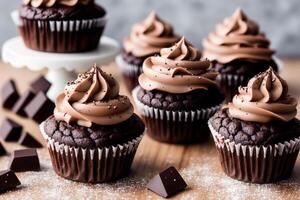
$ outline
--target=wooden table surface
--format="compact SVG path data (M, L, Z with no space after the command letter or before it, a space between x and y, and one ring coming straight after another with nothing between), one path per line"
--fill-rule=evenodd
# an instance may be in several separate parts
M140 145L132 167L130 176L114 183L92 185L73 182L59 177L53 171L48 153L46 148L38 150L39 155L42 168L41 172L34 172L16 173L22 183L21 187L15 190L0 194L0 199L10 200L23 199L90 199L160 199L157 195L148 190L144 187L148 180L159 171L163 170L173 164L180 172L188 185L188 189L172 198L175 199L299 199L300 195L300 159L299 156L293 174L292 178L275 184L270 184L262 185L243 183L229 178L222 172L214 145L212 140L204 144L196 144L187 146L179 145L171 145L159 143L145 136ZM9 77L15 79L19 90L23 92L27 89L30 82L46 71L36 72L32 72L26 69L15 69L6 64L0 62L0 88ZM287 80L290 87L290 92L300 98L300 60L284 60L284 69L282 73L283 78ZM43 143L43 139L38 129L37 124L28 119L21 118L11 113L0 108L0 123L4 117L11 117L23 125L25 129L34 135ZM120 79L120 75L114 63L110 65L102 68L106 71L110 72L118 79ZM0 170L6 169L9 161L9 156L2 156L0 159ZM15 144L2 142L6 149L11 152L15 149L25 148ZM121 91L128 94L125 90L121 81ZM300 117L299 111L298 118Z

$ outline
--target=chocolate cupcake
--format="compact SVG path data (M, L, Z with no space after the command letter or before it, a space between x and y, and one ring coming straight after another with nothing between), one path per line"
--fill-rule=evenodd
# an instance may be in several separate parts
M143 65L143 72L139 78L139 82L140 86L136 87L133 91L133 96L138 110L141 114L147 127L147 134L154 139L162 142L175 143L187 143L203 141L208 138L209 132L207 124L207 120L215 113L223 99L217 88L215 80L218 73L208 70L210 62L206 60L201 60L200 52L195 48L189 44L183 38L177 43L173 47L161 49L160 56L153 56L146 59Z
M134 87L138 85L138 78L142 71L142 65L144 61L147 57L159 54L161 48L163 48L171 46L180 39L176 34L174 34L172 26L158 17L155 12L151 12L145 21L138 23L133 26L132 31L130 35L124 39L123 48L122 54L117 57L116 61L122 73L124 80L129 91L131 91Z
M203 40L203 57L212 61L212 68L220 73L217 79L222 90L225 95L227 101L229 102L238 91L240 85L245 86L249 80L251 78L255 75L266 70L271 66L277 72L277 66L273 58L274 50L269 48L270 44L264 33L260 32L259 27L255 22L249 19L241 9L237 9L231 17L227 18L221 23L217 25L215 31L209 34L207 38Z
M239 92L227 106L218 112L209 120L209 124L219 155L224 172L229 176L233 178L241 181L257 183L268 183L277 181L288 178L291 174L300 148L300 121L295 118L297 111L297 100L288 95L288 88L286 82L283 80L270 68L265 72L259 74L252 78L246 87L240 87Z
M80 52L89 51L97 48L106 23L106 11L98 5L94 3L94 0L24 0L24 4L19 11L20 18L19 31L27 47L35 50L47 52L64 53Z
M119 95L119 86L115 79L95 66L90 71L83 74L79 74L78 78L73 82L69 82L65 88L65 91L56 98L56 107L53 115L40 125L40 129L48 144L48 148L55 172L62 177L76 181L92 183L98 183L112 181L124 176L128 173L141 138L145 129L144 125L140 118L133 113L133 107L129 99L125 96Z

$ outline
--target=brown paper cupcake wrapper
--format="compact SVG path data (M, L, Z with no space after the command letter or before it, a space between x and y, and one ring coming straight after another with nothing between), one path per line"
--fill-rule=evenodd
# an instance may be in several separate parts
M245 76L236 75L226 74L219 74L221 75L217 76L217 80L219 84L219 86L225 97L225 101L228 102L232 101L232 99L234 96L234 95L238 93L238 90L239 86L246 84L247 84L248 80Z
M221 165L224 171L229 177L242 181L256 183L269 183L279 181L290 177L294 167L298 154L300 147L300 137L286 142L272 145L262 146L255 146L236 144L227 140L215 130L209 122L208 124L214 139L221 163Z
M44 122L40 126L41 132L47 143L47 145L50 155L53 167L55 171L59 176L75 181L90 183L100 183L112 181L122 177L128 174L137 149L143 135L140 136L126 143L115 146L107 147L103 148L89 149L77 148L55 142L52 138L47 135L44 130Z
M147 134L154 139L162 142L173 143L193 143L206 140L209 136L209 130L207 124L207 120L219 109L221 105L217 105L213 107L208 108L199 110L183 111L169 111L151 107L140 102L137 97L137 93L140 88L138 85L132 92L133 98L135 102L137 109L143 118L145 122L147 129Z
M129 91L132 91L138 85L138 78L139 76L142 72L142 66L133 65L128 63L125 61L124 60L121 55L118 55L115 60L117 64L117 65L121 72L127 88L128 88Z
M19 18L19 23L17 23L21 35L27 47L36 50L48 52L66 53L73 52L80 52L92 50L98 47L99 41L102 34L107 21L106 17L87 20L68 20L60 21L38 20L31 20L23 18Z

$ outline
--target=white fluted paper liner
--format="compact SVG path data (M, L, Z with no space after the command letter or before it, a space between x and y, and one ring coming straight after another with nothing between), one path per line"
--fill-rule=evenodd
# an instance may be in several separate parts
M217 76L217 81L218 81L222 83L226 82L228 85L229 86L238 87L245 81L245 77L240 75L226 74L222 75Z
M287 178L291 176L299 151L300 147L300 137L284 142L271 145L257 146L237 144L226 139L215 130L209 121L208 125L210 129L214 139L218 152L222 168L227 175L235 179L242 181L256 183L270 183L282 180Z
M37 24L38 28L44 30L45 27L50 27L50 31L53 32L71 32L85 30L89 29L102 27L106 25L107 19L106 17L102 17L100 18L91 19L83 20L65 20L61 21L51 20L34 20ZM24 19L20 18L20 20L17 24L18 26L22 26L26 23L26 19Z
M140 89L139 85L132 91L132 95L138 111L143 116L161 120L165 119L164 118L165 115L167 119L167 121L171 120L175 121L175 119L177 119L181 122L182 121L183 122L192 121L205 120L209 118L218 110L219 110L221 105L211 106L213 107L198 110L184 111L171 111L154 108L144 104L138 100L137 95L137 94Z
M111 169L107 169L108 166L97 166L103 168L96 172L85 172L88 173L93 173L91 174L83 176L86 178L89 177L89 180L80 180L78 174L75 178L71 177L64 177L70 179L77 181L95 183L100 182L104 182L111 181L104 178L105 176L104 172L108 171L112 179L117 178L121 174L117 174L115 178L112 171L115 170L120 172L124 168L130 168L130 166L116 166L117 162L116 160L132 159L130 162L126 164L130 165L141 140L144 134L144 133L138 137L129 141L125 143L114 146L107 147L101 148L90 149L86 149L78 147L74 147L57 142L46 134L44 130L44 126L45 122L40 125L40 130L45 140L46 140L49 151L54 152L61 155L61 158L75 159L77 164L76 170L80 169L82 163L88 162L87 157L93 162L93 160L104 161L109 164ZM63 166L60 166L60 168L66 167L71 164L61 160L60 162L63 162ZM83 160L81 163L78 155L81 155ZM67 171L71 169L61 169L61 171ZM102 177L102 179L98 179L95 177ZM62 173L58 175L64 176ZM103 173L100 175L98 174Z
M230 142L227 138L227 140L213 128L210 122L208 122L208 125L210 129L216 145L219 148L227 148L228 151L229 149L231 153L236 152L238 156L246 156L246 149L248 149L252 158L252 156L259 157L259 156L262 151L263 155L264 159L267 155L267 152L273 151L274 155L274 156L283 154L283 152L292 153L300 149L300 137L293 140L287 141L273 145L259 146L253 146L247 145L235 144L235 142Z
M142 66L139 66L127 63L122 57L122 55L118 55L115 60L121 72L129 76L129 77L136 76L137 76L142 73Z

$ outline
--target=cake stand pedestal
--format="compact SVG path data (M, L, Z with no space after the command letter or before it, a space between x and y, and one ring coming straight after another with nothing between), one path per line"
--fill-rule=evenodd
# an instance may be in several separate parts
M58 93L62 91L68 80L73 80L76 75L75 71L85 71L95 64L99 65L99 66L107 64L114 60L119 51L119 47L118 43L114 40L108 37L103 36L101 40L97 49L89 52L77 53L51 53L35 51L30 49L26 47L21 37L16 37L9 40L4 43L2 50L2 58L4 62L8 63L14 67L19 68L26 67L33 71L40 70L44 68L48 69L46 76L47 80L53 84L47 94L50 99L54 100Z

